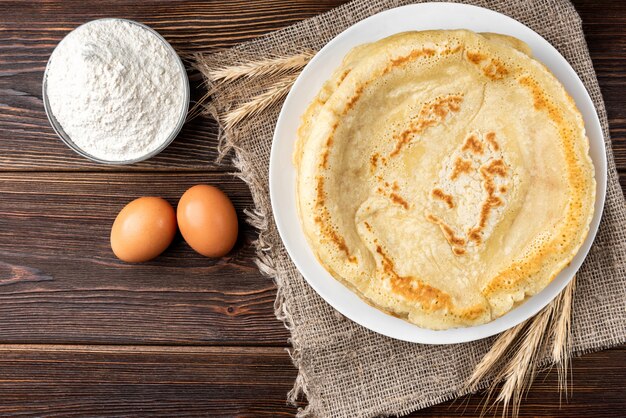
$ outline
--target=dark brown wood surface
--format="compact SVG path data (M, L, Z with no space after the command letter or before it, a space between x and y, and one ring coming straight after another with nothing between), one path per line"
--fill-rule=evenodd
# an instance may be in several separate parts
M115 259L108 245L108 233L116 213L131 199L144 195L160 195L174 204L187 187L199 183L218 184L232 199L240 215L253 204L245 184L231 175L232 167L215 163L217 138L215 122L205 118L191 121L168 150L147 162L125 167L103 167L77 156L57 138L47 122L41 99L41 77L50 52L62 37L76 26L94 18L116 16L134 19L155 27L179 52L205 52L237 44L338 6L341 0L169 1L0 1L0 415L121 415L292 416L296 411L284 401L296 375L286 350L288 333L273 315L274 283L260 275L253 261L255 231L242 223L239 242L229 255L220 259L203 258L189 249L180 237L156 260L140 265L127 265ZM626 409L626 348L615 348L573 360L573 389L569 401L560 403L555 373L541 373L523 405L523 416L623 416ZM584 21L584 28L607 107L615 155L623 187L626 183L626 3L612 1L574 1ZM479 394L419 411L415 416L478 416ZM189 72L194 88L200 82L197 74Z

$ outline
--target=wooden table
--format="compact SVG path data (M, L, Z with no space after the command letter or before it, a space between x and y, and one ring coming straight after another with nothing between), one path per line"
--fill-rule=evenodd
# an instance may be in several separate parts
M179 236L162 257L142 265L128 265L116 260L109 247L109 230L116 213L129 201L141 195L159 195L174 203L187 188L198 183L216 184L229 194L241 216L252 204L247 187L232 175L233 167L216 164L216 123L204 118L189 123L175 142L159 156L147 162L125 167L104 167L77 156L56 137L44 114L41 92L42 73L50 53L64 35L79 24L95 18L115 16L134 19L156 28L178 51L199 52L231 46L325 11L343 2L339 0L271 0L215 2L93 0L89 1L0 1L0 261L0 414L127 415L291 416L296 410L284 401L296 374L286 351L288 334L273 313L275 284L260 275L253 262L255 230L243 224L239 242L231 254L221 259L205 259L189 249ZM584 356L573 361L574 390L569 403L560 408L554 373L540 375L527 398L522 415L600 416L623 415L626 408L626 349L618 348ZM615 153L624 186L626 182L626 4L612 1L576 1L607 106ZM420 411L416 416L477 415L480 395ZM191 74L192 85L198 85L198 74Z

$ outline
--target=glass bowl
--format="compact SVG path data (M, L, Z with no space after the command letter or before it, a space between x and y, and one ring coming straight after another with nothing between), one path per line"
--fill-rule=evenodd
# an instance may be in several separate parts
M49 59L44 72L42 87L42 95L45 111L48 119L52 127L61 140L70 148L78 154L95 162L112 165L122 165L131 164L146 160L155 156L167 148L180 132L185 122L189 106L190 94L190 88L184 64L172 46L156 31L150 27L141 23L132 20L119 18L105 18L89 21L78 27L90 24L97 21L112 20L124 21L141 27L149 31L159 39L163 44L165 48L172 53L178 65L183 82L183 90L184 98L178 121L174 128L163 143L156 149L137 158L126 160L105 160L94 156L88 153L75 144L69 136L64 130L52 112L48 98L47 91L47 82L48 70L51 58Z

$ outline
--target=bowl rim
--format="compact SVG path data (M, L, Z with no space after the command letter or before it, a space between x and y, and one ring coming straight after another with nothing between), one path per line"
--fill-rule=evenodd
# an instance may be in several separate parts
M66 145L76 153L92 161L108 165L127 165L147 160L157 155L170 145L178 135L182 129L186 120L189 108L190 96L190 84L187 75L187 71L182 60L170 43L160 34L156 30L145 24L129 19L114 17L109 17L91 20L80 25L68 32L63 38L55 47L47 61L43 76L42 87L42 97L45 113L50 124L57 135L62 141ZM181 77L183 81L183 105L177 123L175 127L165 141L157 148L149 153L137 158L126 160L107 160L93 156L78 146L64 130L62 126L53 113L49 101L47 91L47 81L50 64L55 51L67 36L79 28L101 21L110 21L108 20L122 21L130 23L146 29L160 40L168 51L173 55L180 71Z

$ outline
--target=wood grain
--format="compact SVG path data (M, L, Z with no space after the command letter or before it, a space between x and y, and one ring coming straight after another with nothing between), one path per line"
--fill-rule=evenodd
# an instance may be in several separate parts
M54 280L51 276L46 274L39 270L31 267L14 265L0 261L0 286L28 282L28 283Z
M272 280L261 277L253 261L254 252L250 244L256 234L244 221L243 209L249 206L250 195L245 184L228 173L119 173L115 174L85 172L81 173L31 173L27 176L15 173L0 173L0 259L16 265L26 264L55 279L36 283L6 280L13 285L0 286L0 334L2 341L23 342L124 344L200 344L285 345L287 333L273 315L275 288ZM220 259L210 259L195 253L179 235L165 253L152 262L135 265L126 264L114 257L109 244L110 227L118 211L131 200L142 195L162 196L175 206L178 199L187 188L198 183L214 184L229 192L242 222L239 242L230 254Z
M218 185L233 199L239 215L253 204L246 185L232 176L228 162L215 163L218 133L215 122L201 117L187 124L173 144L155 159L131 166L103 167L77 156L57 139L47 122L41 100L41 80L48 56L61 38L74 27L94 18L116 16L138 20L155 28L180 52L207 52L234 45L310 17L344 2L340 0L129 1L0 1L0 415L125 416L292 416L296 410L285 403L286 392L291 388L296 373L286 352L288 333L273 316L274 283L260 275L253 262L255 231L243 224L239 243L228 256L213 261L191 251L180 237L156 260L140 265L127 265L115 259L108 246L109 228L119 208L140 195L159 195L174 204L185 189L200 182ZM618 348L584 356L573 361L573 399L560 410L555 373L540 375L525 401L521 416L622 416L626 406L626 348ZM613 147L622 185L626 186L626 23L626 2L578 0L574 3L579 11L608 112ZM472 396L417 412L413 416L478 416L481 396ZM200 75L190 71L193 99L201 96Z
M2 395L0 414L81 416L204 416L219 417L292 416L294 409L285 403L285 393L290 390L296 372L282 348L211 347L79 346L36 346L0 345L0 391ZM570 402L563 401L561 410L556 385L556 373L552 372L537 380L525 403L521 416L595 417L618 416L611 406L623 402L623 390L620 386L626 377L626 349L617 349L588 355L573 361L572 372L574 384ZM478 417L481 410L482 395L472 395L424 410L411 416L455 416ZM492 411L486 416L499 416L499 411Z

